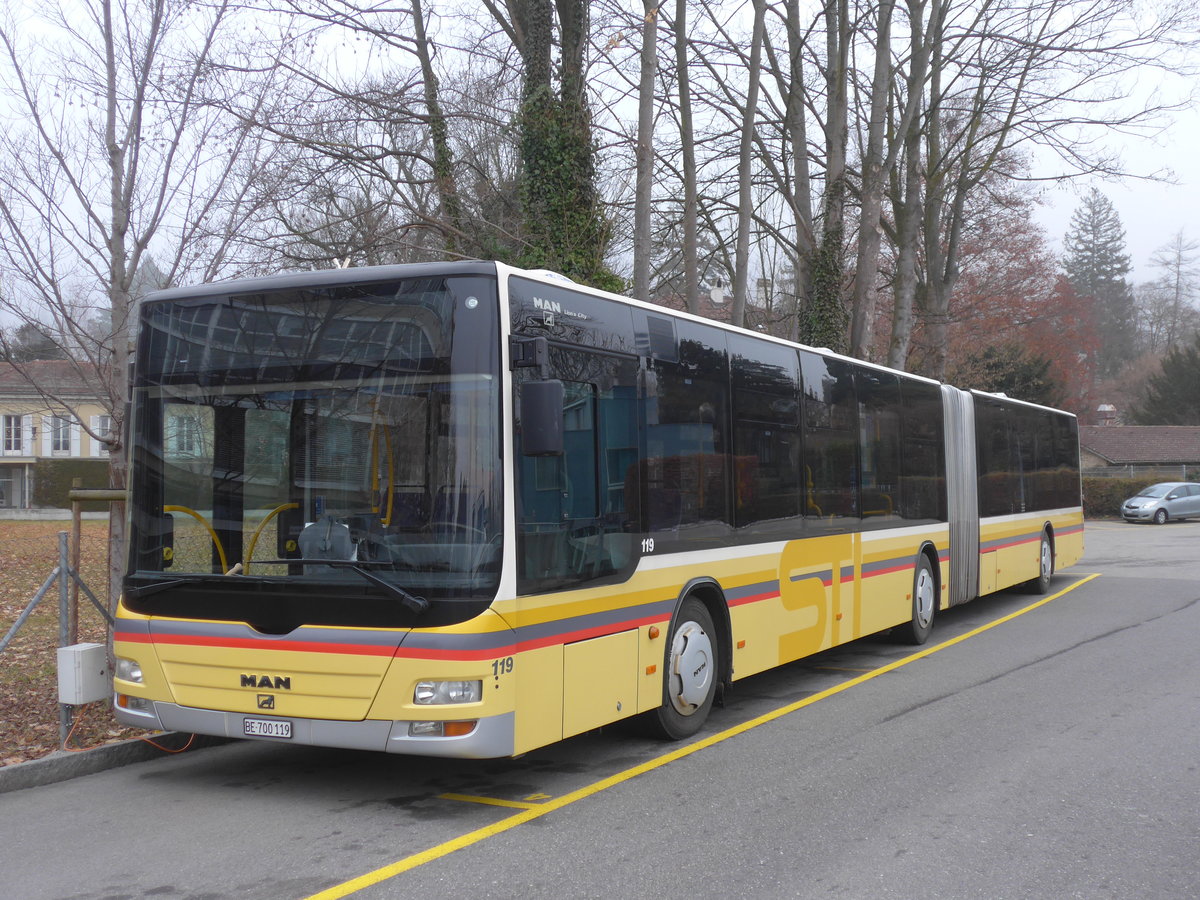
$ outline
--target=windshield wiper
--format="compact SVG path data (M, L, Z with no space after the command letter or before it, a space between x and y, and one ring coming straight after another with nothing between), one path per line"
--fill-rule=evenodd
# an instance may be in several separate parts
M402 588L379 577L356 564L349 565L349 567L370 582L376 585L397 599L405 608L418 615L423 614L431 605L427 599L411 594Z
M181 586L209 583L218 583L231 576L214 573L196 573L181 577L138 586L127 587L124 592L130 599L139 599ZM240 577L256 583L261 583L261 579Z
M132 599L139 599L145 597L188 583L186 579L174 579L150 584L139 587L129 587L125 589L125 593Z
M271 560L254 560L259 564L296 564L321 565L351 569L368 581L399 601L402 606L417 615L424 613L431 606L427 599L412 594L395 584L387 581L368 571L364 566L389 567L393 566L392 562L380 561L362 561L316 558L291 558Z

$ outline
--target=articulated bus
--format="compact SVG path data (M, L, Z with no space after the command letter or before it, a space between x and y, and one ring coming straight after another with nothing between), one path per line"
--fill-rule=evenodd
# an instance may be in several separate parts
M160 292L141 305L130 421L130 560L115 630L115 706L120 722L149 729L422 755L484 758L511 756L633 716L664 738L682 739L699 731L717 695L736 680L883 630L915 644L925 641L940 610L1014 585L1045 592L1053 572L1079 560L1083 547L1077 423L1068 413L947 385L576 285L561 276L475 261L301 273Z

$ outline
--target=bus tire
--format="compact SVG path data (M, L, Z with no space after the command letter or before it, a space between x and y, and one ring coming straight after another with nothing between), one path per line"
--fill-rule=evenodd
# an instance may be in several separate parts
M712 618L705 604L690 595L682 603L674 619L668 643L664 653L663 701L661 706L647 714L645 722L648 731L658 737L670 740L681 740L696 734L703 725L712 707L719 677L718 640Z
M1039 550L1039 575L1021 585L1027 593L1043 595L1049 591L1050 583L1050 578L1053 573L1053 549L1048 532L1043 530Z
M905 643L916 645L924 644L931 633L938 606L939 594L937 581L928 556L922 552L918 556L915 568L912 598L912 612L910 620L894 629L893 634L899 640Z

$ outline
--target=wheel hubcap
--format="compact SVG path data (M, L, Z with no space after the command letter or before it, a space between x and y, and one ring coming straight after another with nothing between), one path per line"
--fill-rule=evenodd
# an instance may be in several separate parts
M915 589L915 612L917 621L921 628L929 627L933 614L935 591L934 581L928 569L922 568L918 574Z
M671 662L671 684L670 699L675 710L683 715L691 715L706 701L714 675L712 644L710 638L696 622L689 621L682 624L675 633L672 645Z
M1043 578L1048 578L1052 573L1052 554L1050 545L1047 541L1043 540L1041 550L1041 571Z

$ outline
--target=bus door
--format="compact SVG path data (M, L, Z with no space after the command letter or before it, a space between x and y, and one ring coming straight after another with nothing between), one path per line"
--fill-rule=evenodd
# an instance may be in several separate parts
M549 377L562 382L563 454L531 457L521 452L519 427L517 431L518 590L523 594L575 587L601 579L625 577L634 565L634 524L630 522L631 497L638 491L637 357L551 345L549 355ZM518 369L514 374L518 383L542 376L532 369Z

